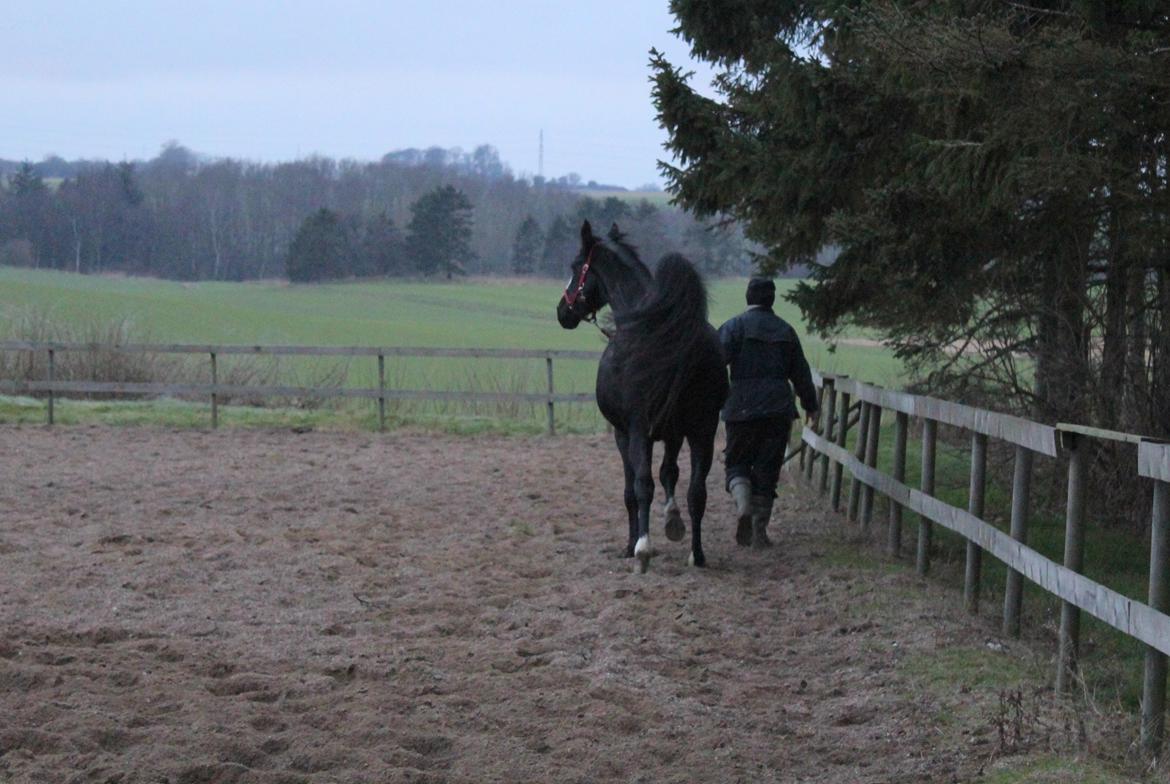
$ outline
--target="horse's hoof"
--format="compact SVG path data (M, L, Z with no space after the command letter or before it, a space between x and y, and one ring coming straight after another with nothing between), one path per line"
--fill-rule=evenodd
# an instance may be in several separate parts
M689 565L693 567L700 568L706 567L706 560L705 556L702 552L696 553L692 551L689 557Z
M637 560L637 568L640 573L645 573L648 569L650 561L655 554L652 547L648 536L642 536L638 540L634 550L634 554Z
M629 544L623 553L622 558L633 558L635 554L635 548L634 544Z
M686 529L681 514L676 507L666 513L665 530L665 535L668 540L676 542L681 540L685 537Z
M642 554L637 557L634 569L636 574L647 574L650 563L650 559L649 555Z

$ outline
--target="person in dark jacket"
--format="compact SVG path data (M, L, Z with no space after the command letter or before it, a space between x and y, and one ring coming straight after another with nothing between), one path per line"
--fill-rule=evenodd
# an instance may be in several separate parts
M736 540L739 545L760 548L772 546L767 533L778 481L793 422L797 416L793 386L810 425L814 420L818 405L814 382L795 330L772 311L776 287L770 279L755 277L749 281L746 293L747 310L723 324L719 330L725 360L730 368L731 390L721 414L726 426L726 485L736 504L737 514Z

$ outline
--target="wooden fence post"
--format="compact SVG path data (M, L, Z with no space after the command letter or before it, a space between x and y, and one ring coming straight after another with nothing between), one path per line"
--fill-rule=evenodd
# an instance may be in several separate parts
M384 432L386 428L386 417L385 413L386 403L385 391L386 387L385 382L385 359L384 354L380 352L377 357L378 363L378 371L379 393L378 401L379 419L379 431Z
M881 406L872 405L869 423L869 432L867 437L865 455L865 464L872 468L876 467L882 412ZM862 488L861 515L861 529L868 534L872 523L875 491L871 485L867 484Z
M1154 487L1151 527L1151 550L1148 601L1149 606L1163 613L1170 613L1170 483L1156 479ZM1166 696L1167 656L1155 648L1147 645L1143 678L1143 693L1141 705L1141 742L1144 749L1149 755L1156 755L1160 750L1164 732Z
M973 516L982 519L985 505L986 470L988 441L987 435L975 432L972 436L968 510ZM967 611L973 614L977 613L979 608L981 584L982 550L975 542L967 539L964 587L965 604Z
M1010 533L1013 539L1026 544L1032 468L1032 451L1022 446L1016 446L1011 508L1011 524ZM1005 589L1003 632L1009 636L1018 637L1020 633L1020 618L1022 603L1023 577L1017 570L1008 568Z
M869 433L869 424L872 406L868 402L862 401L858 430L858 437L855 449L855 457L860 461L864 461L866 454L866 443ZM861 495L861 483L858 477L854 476L851 481L848 505L848 520L855 523L858 519Z
M843 449L845 448L849 426L849 418L851 399L850 393L842 392L836 432L836 443ZM841 496L844 465L834 460L830 494L833 512L839 512L841 507Z
M801 440L797 449L798 469L798 474L803 474L806 461L806 456L808 453L807 443ZM786 454L784 462L787 463L788 457L790 453L789 449L786 449Z
M55 406L54 391L52 385L55 379L55 351L51 347L48 351L48 356L47 379L50 385L48 392L47 409L47 425L52 426L55 420Z
M211 411L212 429L218 428L218 395L214 388L218 385L217 366L217 356L215 352L210 352L211 383L213 388L211 395Z
M553 436L555 434L554 402L552 397L554 393L553 359L551 354L546 356L547 384L549 398L547 404L548 430L548 435Z
M834 380L830 379L826 381L827 391L826 399L822 399L821 413L822 433L824 438L829 441L833 441L835 429L835 410L837 394ZM822 496L827 493L829 486L830 464L829 455L826 453L821 455L821 469L819 487L819 492Z
M923 423L922 439L920 491L933 497L935 486L935 474L937 431L937 422L926 418ZM932 534L932 522L924 516L920 515L916 557L916 570L919 575L925 576L929 571Z
M900 483L904 483L905 477L907 441L909 425L909 415L899 411L896 415L896 424L893 463L893 478ZM899 556L901 548L903 513L903 507L890 498L888 530L887 534L887 549L890 554L895 557Z
M1077 573L1083 572L1085 501L1087 458L1090 443L1085 436L1061 431L1060 436L1063 445L1069 452L1069 461L1064 558L1064 566ZM1056 693L1067 693L1076 670L1079 648L1080 609L1069 601L1062 601L1056 681Z
M812 483L815 465L818 461L819 455L809 447L807 443L804 443L805 451L807 458L802 465L806 482ZM824 403L829 383L828 381L824 381L818 391L818 411L821 412L820 428L820 432L824 434L824 419L823 415L824 409ZM817 427L815 424L812 431L817 432Z

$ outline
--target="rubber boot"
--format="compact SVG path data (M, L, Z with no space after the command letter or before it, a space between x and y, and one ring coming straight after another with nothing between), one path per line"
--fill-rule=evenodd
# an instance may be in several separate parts
M753 513L751 480L745 477L739 477L732 480L729 487L733 500L736 506L737 520L737 525L735 537L738 545L748 547L752 540L752 523Z
M757 495L752 497L752 529L751 544L754 549L762 549L772 547L773 543L766 534L772 511L773 499L769 496Z

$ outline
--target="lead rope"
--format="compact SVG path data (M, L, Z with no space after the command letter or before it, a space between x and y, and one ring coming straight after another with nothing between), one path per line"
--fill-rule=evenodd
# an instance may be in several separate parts
M585 320L594 325L605 337L608 341L612 341L616 332L608 330L597 321L597 315L595 311L583 320Z

